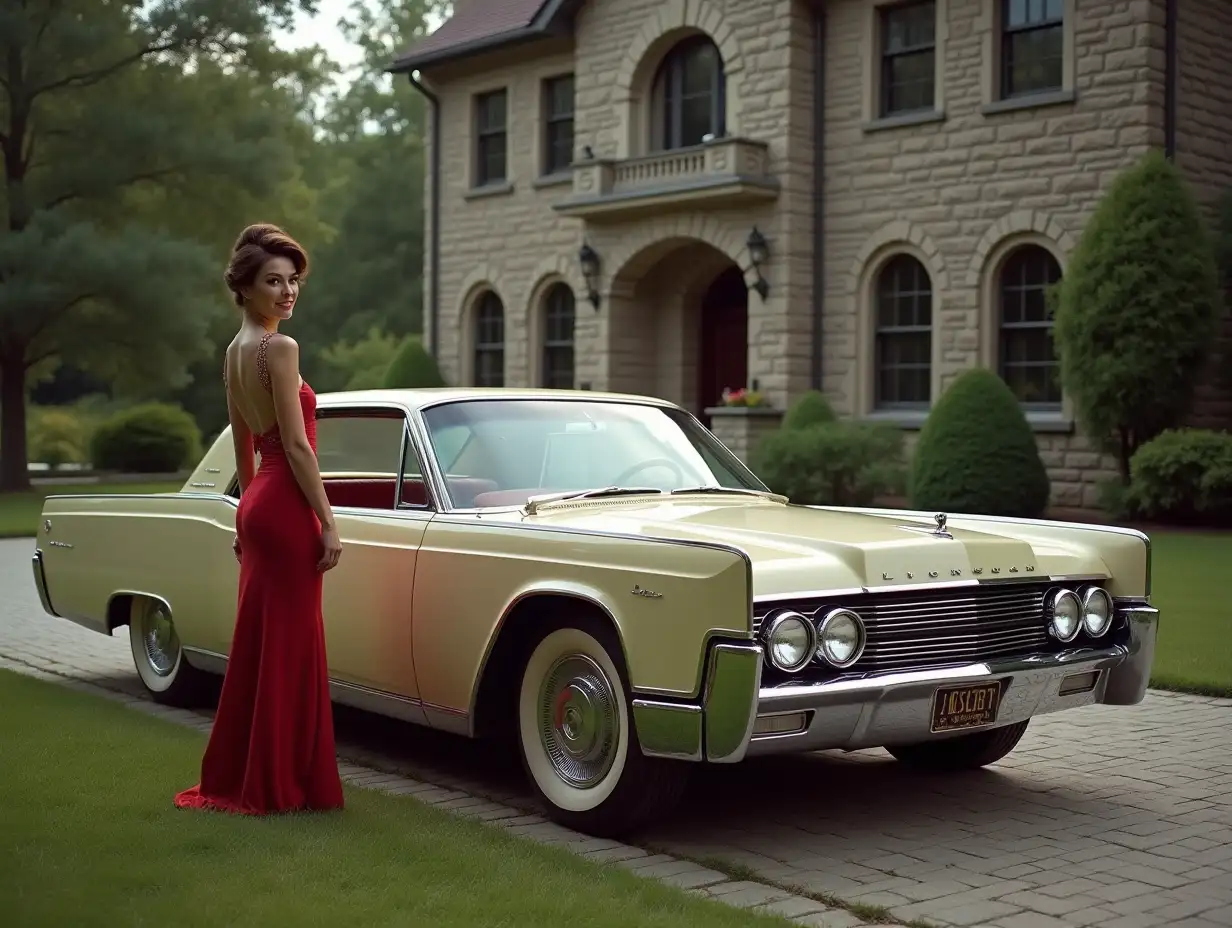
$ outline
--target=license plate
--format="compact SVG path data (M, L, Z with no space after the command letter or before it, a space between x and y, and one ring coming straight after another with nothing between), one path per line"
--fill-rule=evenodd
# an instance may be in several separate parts
M933 732L950 731L993 724L996 720L1002 689L999 682L980 684L937 689L934 696L931 727Z

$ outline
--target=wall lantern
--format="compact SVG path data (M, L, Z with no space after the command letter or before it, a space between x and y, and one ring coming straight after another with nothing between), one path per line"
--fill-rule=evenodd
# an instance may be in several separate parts
M746 240L746 245L751 261L751 269L756 271L757 279L751 286L759 295L764 302L768 298L769 286L761 272L761 265L769 260L770 252L768 242L755 225Z
M600 304L600 295L598 289L598 282L600 271L600 258L597 252L584 241L578 253L578 259L582 274L586 281L588 298L594 309L598 311Z

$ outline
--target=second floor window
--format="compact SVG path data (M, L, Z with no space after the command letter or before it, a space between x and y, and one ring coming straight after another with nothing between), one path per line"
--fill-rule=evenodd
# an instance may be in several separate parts
M699 35L686 39L674 47L663 60L655 77L652 89L651 149L668 150L698 145L709 135L720 137L725 134L726 93L722 59L719 50L709 38Z
M1065 0L1001 0L1001 94L1007 98L1062 89L1064 44L1063 8Z
M880 110L883 117L902 113L929 110L935 108L936 26L936 9L934 0L918 2L880 8L881 61L880 84Z
M507 179L507 93L504 89L479 95L476 99L476 135L477 143L475 173L475 186L504 183Z
M544 145L543 174L548 175L567 171L572 163L573 157L574 122L574 75L565 75L544 81Z

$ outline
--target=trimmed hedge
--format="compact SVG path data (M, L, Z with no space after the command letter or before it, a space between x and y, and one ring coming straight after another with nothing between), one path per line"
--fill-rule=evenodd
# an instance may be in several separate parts
M1015 396L1001 378L990 369L976 368L961 374L937 401L922 429L912 457L910 493L913 508L1017 517L1040 518L1047 508L1051 486L1032 431Z
M783 427L765 436L751 453L751 467L770 489L788 497L794 504L808 505L869 506L881 495L900 491L903 478L903 437L898 429L884 425L838 420L794 428Z
M836 421L837 417L828 401L820 391L812 390L800 396L783 417L780 428L784 430L797 430L812 426Z
M1131 460L1131 482L1125 497L1126 511L1153 521L1226 526L1232 523L1232 433L1201 429L1166 430L1139 448Z
M95 469L138 473L173 473L196 462L201 457L201 432L193 417L179 406L161 403L146 403L121 411L103 422L95 430L92 441L92 462Z
M423 346L421 339L416 336L407 338L391 362L384 376L383 384L384 388L400 388L404 389L442 387L446 385L435 359Z

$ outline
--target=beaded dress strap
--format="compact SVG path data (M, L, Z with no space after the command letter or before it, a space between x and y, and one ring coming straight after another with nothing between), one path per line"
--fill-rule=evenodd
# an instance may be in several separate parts
M275 333L269 332L262 336L257 349L256 362L259 382L267 391L272 392L271 378L269 373L267 353L269 341Z

